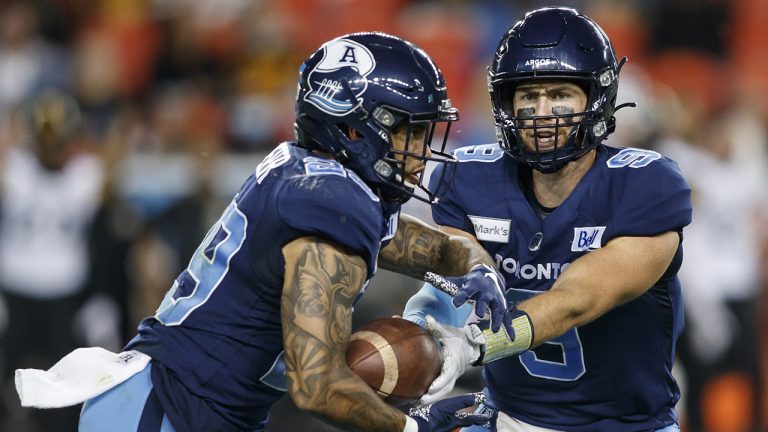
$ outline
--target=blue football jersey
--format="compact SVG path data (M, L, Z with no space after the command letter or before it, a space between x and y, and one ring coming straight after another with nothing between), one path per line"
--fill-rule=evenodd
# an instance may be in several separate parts
M180 274L153 317L146 318L140 325L138 334L125 349L138 349L153 357L152 380L167 415L177 430L257 430L263 426L270 406L286 393L284 370L280 306L285 263L282 251L284 245L302 236L315 236L345 247L367 261L369 279L375 271L377 258L382 242L393 236L400 208L384 204L358 176L333 160L324 159L292 143L283 143L268 155L245 182L218 222L213 226L191 259L188 268Z
M621 236L651 236L670 231L679 231L691 221L690 190L675 162L649 150L598 146L595 163L564 202L543 219L527 199L518 179L521 166L494 144L461 148L455 151L458 161L449 193L432 209L436 224L457 228L473 234L495 259L506 280L511 305L548 290L571 262ZM530 424L566 431L638 431L653 430L676 422L675 405L681 393L671 373L675 344L683 326L681 288L676 275L682 260L681 246L666 272L654 286L637 299L614 309L589 324L573 329L558 337L518 356L504 358L486 366L483 374L490 405Z

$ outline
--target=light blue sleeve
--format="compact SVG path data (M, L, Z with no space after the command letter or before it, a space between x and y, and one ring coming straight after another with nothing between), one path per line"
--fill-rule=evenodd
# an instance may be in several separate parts
M436 288L429 283L425 283L423 287L413 296L409 299L403 313L403 318L418 324L423 327L426 327L426 316L431 315L439 322L456 327L463 327L473 312L473 305L466 303L458 308L453 305L451 296Z

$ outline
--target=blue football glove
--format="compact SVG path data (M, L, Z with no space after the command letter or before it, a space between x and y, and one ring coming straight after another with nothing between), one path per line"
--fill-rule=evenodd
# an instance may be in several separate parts
M490 419L490 413L475 413L457 412L467 408L484 402L485 398L484 394L480 393L474 393L448 398L437 402L433 404L411 409L408 416L413 419L418 427L417 432L450 432L457 428L474 425L485 425L489 423ZM409 431L407 425L405 431Z
M477 409L474 414L479 415L484 415L488 416L488 423L482 425L484 428L489 430L489 432L497 432L497 422L499 414L499 411L490 407L483 403Z
M503 276L494 268L486 264L477 264L467 274L461 277L445 277L429 272L425 275L425 280L437 288L453 296L453 305L458 307L469 301L475 303L474 310L476 315L481 319L487 319L486 314L490 309L490 319L492 332L497 332L502 324L507 307L505 295L505 281Z

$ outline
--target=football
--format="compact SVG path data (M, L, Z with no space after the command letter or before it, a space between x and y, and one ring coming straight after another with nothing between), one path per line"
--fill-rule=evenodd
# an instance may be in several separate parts
M388 404L397 406L406 405L419 399L428 389L441 370L442 362L440 351L436 341L431 334L416 324L401 318L383 318L365 324L352 334L346 353L346 360L351 370L361 378Z

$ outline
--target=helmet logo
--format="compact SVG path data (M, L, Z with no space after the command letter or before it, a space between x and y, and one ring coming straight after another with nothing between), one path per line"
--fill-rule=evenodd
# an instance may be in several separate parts
M546 67L551 65L554 66L559 66L559 62L555 59L549 58L535 58L533 59L527 59L524 64L524 66L531 66L534 68Z
M308 82L310 89L305 96L304 99L326 113L337 116L343 116L355 109L361 102L360 97L367 88L367 81L366 76L372 72L376 65L373 55L363 44L347 39L337 39L327 43L323 47L323 58L310 72L308 76ZM346 81L352 94L344 88L342 81Z

